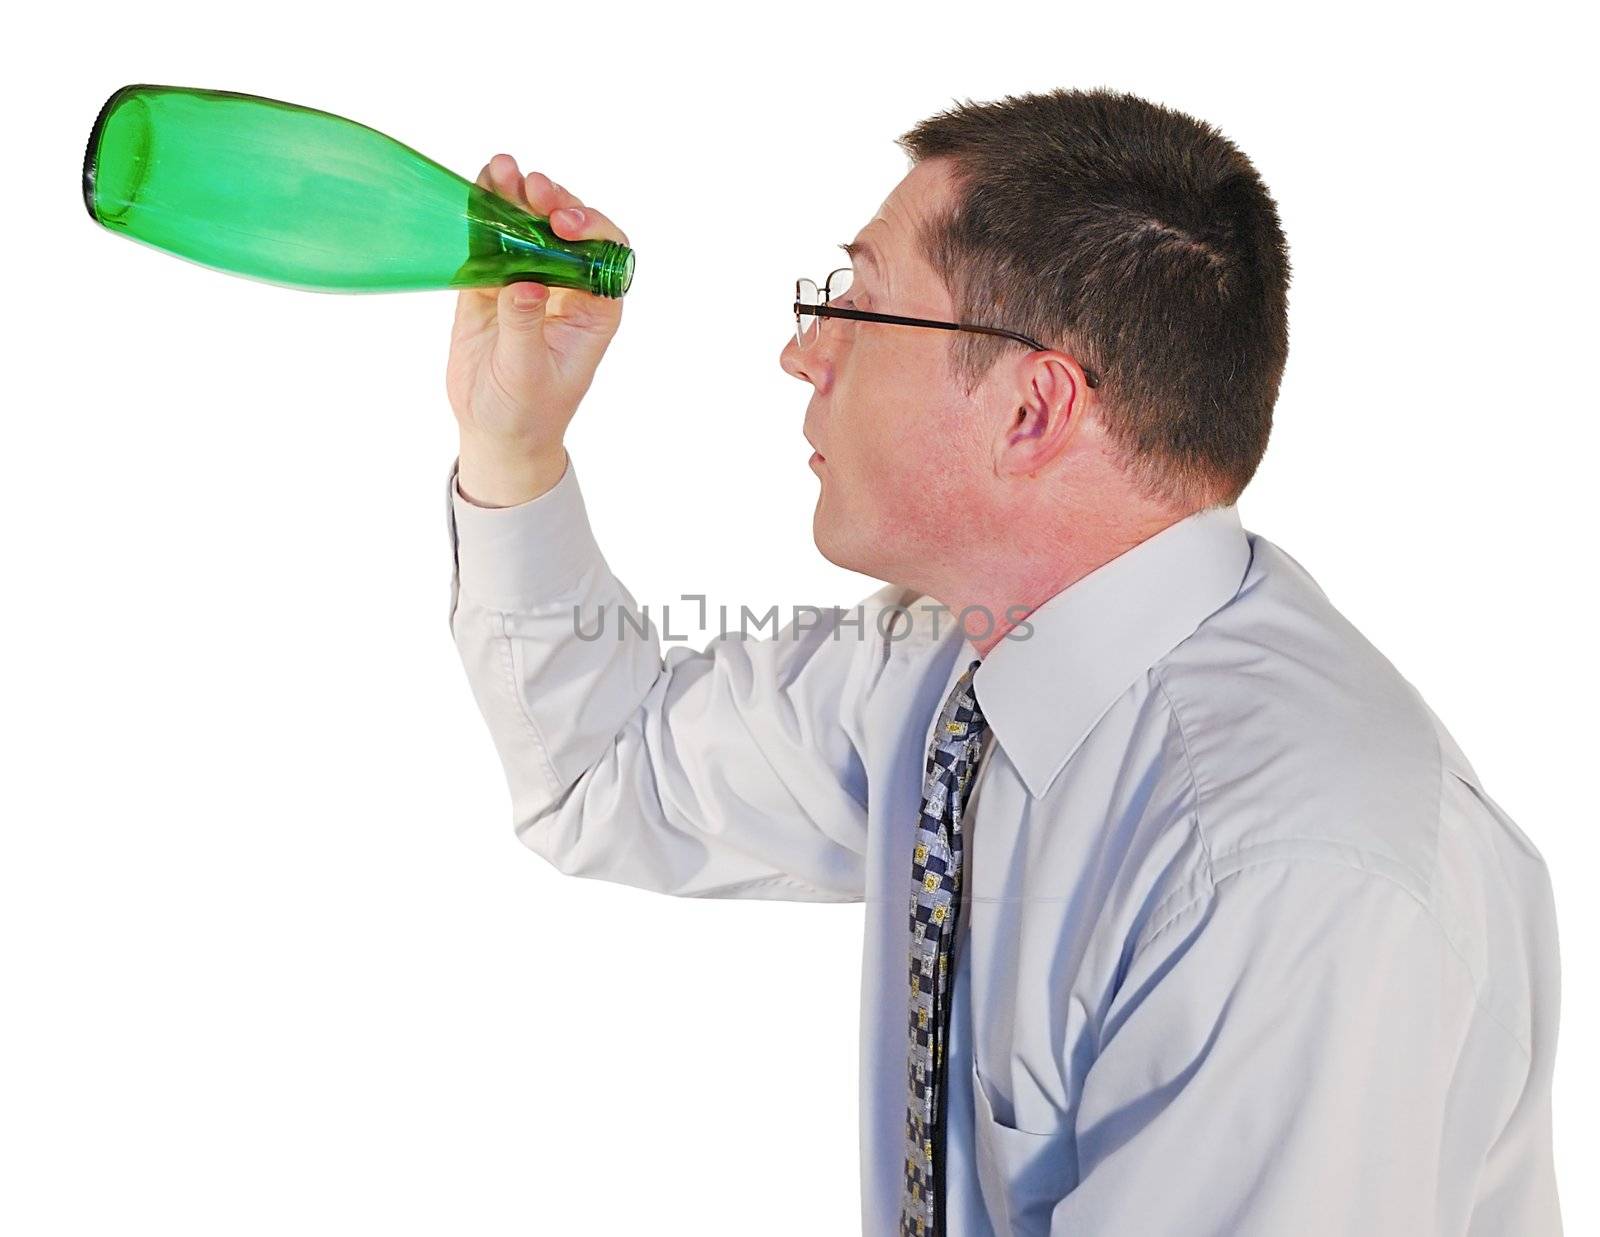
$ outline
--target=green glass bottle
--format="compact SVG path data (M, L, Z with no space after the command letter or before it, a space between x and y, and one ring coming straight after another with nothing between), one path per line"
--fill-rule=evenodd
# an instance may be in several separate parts
M630 288L635 256L629 247L607 240L568 241L555 235L547 219L532 215L373 129L331 114L269 99L229 92L132 84L115 92L102 107L88 141L83 170L83 195L91 217L112 231L216 269L288 286L330 292L367 292L498 286L522 279L619 298Z

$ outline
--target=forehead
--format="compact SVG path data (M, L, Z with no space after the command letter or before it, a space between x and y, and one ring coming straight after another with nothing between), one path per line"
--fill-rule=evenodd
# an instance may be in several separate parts
M948 160L930 159L914 165L882 203L873 219L863 227L857 239L865 242L879 253L898 262L914 251L917 230L924 222L942 212L953 186Z

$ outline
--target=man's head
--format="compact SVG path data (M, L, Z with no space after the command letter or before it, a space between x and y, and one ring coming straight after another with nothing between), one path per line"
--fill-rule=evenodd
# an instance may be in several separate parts
M1066 539L1136 528L1153 531L1199 508L1233 502L1264 454L1287 349L1288 252L1274 202L1249 160L1212 126L1130 95L1098 90L1054 92L957 107L923 121L899 139L914 165L858 236L853 283L842 305L892 314L1007 328L1048 345L1046 351L982 334L825 318L803 351L792 339L780 357L784 369L814 386L804 431L821 455L814 532L821 552L838 564L942 598L980 592L973 579L996 554L1026 560L1024 579L1049 577L1051 551Z

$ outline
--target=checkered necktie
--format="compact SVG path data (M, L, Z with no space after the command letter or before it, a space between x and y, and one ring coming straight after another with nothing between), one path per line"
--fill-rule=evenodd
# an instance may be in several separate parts
M948 1016L949 963L959 909L962 862L962 820L972 776L979 762L988 729L971 684L979 662L974 659L947 697L930 743L912 867L908 1100L904 1189L899 1230L902 1237L946 1237L934 1232L935 1165L935 1122L939 1110Z

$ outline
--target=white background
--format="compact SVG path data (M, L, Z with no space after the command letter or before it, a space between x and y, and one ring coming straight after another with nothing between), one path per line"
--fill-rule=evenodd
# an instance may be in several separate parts
M682 901L558 875L513 839L503 777L449 639L445 486L455 441L442 381L452 296L320 297L230 278L129 243L90 224L78 194L83 140L104 97L127 81L202 86L285 98L368 122L469 176L500 149L551 175L621 223L640 254L623 326L569 439L603 550L640 601L852 605L876 584L826 564L809 541L815 483L800 430L807 391L777 368L795 276L823 274L907 168L892 138L952 101L1070 85L1126 88L1212 121L1253 157L1279 202L1293 255L1292 348L1268 458L1240 505L1245 525L1284 546L1426 697L1553 870L1565 968L1554 1131L1567 1232L1600 1232L1600 1195L1590 1163L1597 1026L1594 753L1595 212L1592 36L1543 3L1475 17L1448 6L841 5L809 0L780 7L494 5L57 6L9 21L5 90L4 706L0 1229L16 1234L624 1233L658 1220L701 1233L844 1234L858 1227L856 1107L860 907Z

